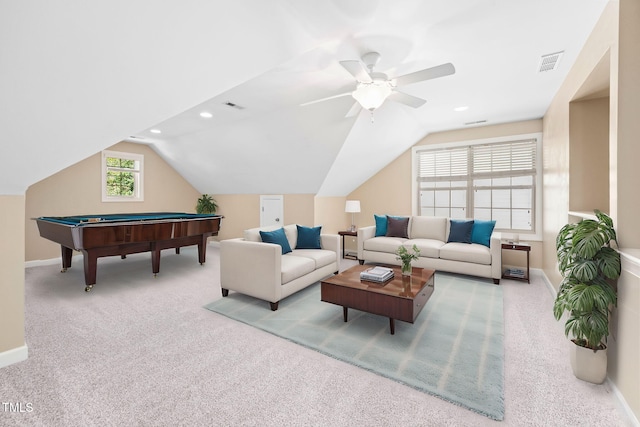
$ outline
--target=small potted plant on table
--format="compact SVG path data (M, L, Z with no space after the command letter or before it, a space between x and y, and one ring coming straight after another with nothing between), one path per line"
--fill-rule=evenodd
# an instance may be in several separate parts
M411 264L413 260L417 260L419 257L420 251L418 247L414 244L412 248L413 252L411 252L404 246L399 246L396 252L397 257L395 258L401 262L401 267L402 275L406 276L410 276L412 272L412 268Z
M555 318L559 320L566 311L569 316L565 324L565 335L575 343L571 347L571 363L574 374L579 379L598 384L605 380L607 371L606 341L609 334L609 326L610 310L618 304L615 283L621 272L620 253L610 245L615 242L617 248L617 238L611 218L596 209L597 220L585 219L579 222L565 225L560 231L556 239L557 258L560 272L563 277L553 308Z

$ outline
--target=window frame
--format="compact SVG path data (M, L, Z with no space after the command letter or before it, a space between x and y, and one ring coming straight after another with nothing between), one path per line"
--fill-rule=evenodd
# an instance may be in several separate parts
M482 139L457 141L448 143L444 143L415 145L412 149L412 180L411 184L412 214L416 216L420 214L420 191L421 191L419 179L419 152L427 150L436 150L471 147L469 146L514 142L521 140L535 140L536 148L535 173L535 177L533 185L533 198L534 208L531 210L533 231L511 230L501 230L505 236L512 235L521 235L528 240L537 241L542 241L542 194L543 190L542 181L542 132L536 133L520 134ZM474 190L472 184L471 187L467 187L467 208L474 209L469 204L470 197L468 193ZM499 177L497 173L496 178Z
M133 153L104 150L101 154L101 182L102 202L140 202L144 201L144 155ZM134 195L130 197L124 196L109 196L107 190L107 173L114 168L107 166L107 157L136 161L139 168L131 170L134 174Z

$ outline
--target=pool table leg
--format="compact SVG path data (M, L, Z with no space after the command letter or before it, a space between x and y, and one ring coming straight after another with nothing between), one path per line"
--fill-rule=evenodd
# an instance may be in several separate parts
M92 289L93 285L96 283L97 267L97 254L93 251L82 250L84 263L84 268L85 282L86 286L85 291L88 292Z
M71 267L71 263L73 250L67 247L61 245L62 263L62 268L61 272L66 272L67 269Z
M199 262L201 265L205 263L206 257L206 251L208 236L206 233L205 235L203 235L201 240L198 244L198 252Z
M151 253L152 257L152 269L154 276L158 274L159 272L160 266L160 262L161 250L157 249L152 249Z

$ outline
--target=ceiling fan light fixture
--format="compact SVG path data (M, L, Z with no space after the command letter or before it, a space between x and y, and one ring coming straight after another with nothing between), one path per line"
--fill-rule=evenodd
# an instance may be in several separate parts
M381 106L385 100L392 92L391 88L387 81L377 81L375 80L370 83L359 82L356 89L352 94L353 98L364 108L370 111L372 111Z

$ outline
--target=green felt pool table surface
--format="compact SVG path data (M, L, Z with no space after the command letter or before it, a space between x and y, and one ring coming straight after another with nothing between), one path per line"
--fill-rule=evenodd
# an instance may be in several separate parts
M128 221L150 221L167 220L190 219L203 219L219 217L221 215L211 214L200 214L171 212L156 212L152 213L135 213L113 214L80 215L74 216L63 216L59 217L51 216L38 217L39 220L47 221L74 226L81 226L86 224L103 223L123 222Z

